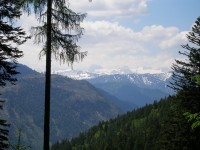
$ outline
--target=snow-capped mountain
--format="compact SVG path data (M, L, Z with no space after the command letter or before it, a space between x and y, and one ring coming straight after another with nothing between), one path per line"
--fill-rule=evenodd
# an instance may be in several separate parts
M117 79L121 80L119 79L122 78L118 76L120 76L128 78L130 80L134 81L134 78L142 77L144 82L148 83L146 84L150 84L150 83L147 78L151 77L149 76L154 76L154 77L164 81L170 78L171 77L171 73L166 73L148 74L144 74L134 73L130 70L127 68L122 68L118 69L110 70L99 69L101 70L96 70L93 72L86 71L72 70L64 70L54 71L53 74L56 74L69 77L70 78L78 80L89 79L98 78L96 77L105 76L113 76L115 81Z
M126 69L121 69L109 71L107 70L105 71L101 70L101 72L95 72L93 73L81 71L60 71L55 73L58 74L72 78L77 80L81 80L83 79L88 81L96 87L105 91L112 95L113 95L122 101L125 101L133 103L137 105L138 106L142 106L155 100L159 100L161 98L169 95L174 93L174 91L168 87L169 83L170 82L172 73L147 74L143 74L133 73L129 71L129 70L125 68Z
M102 76L107 75L122 74L126 74L122 72L121 72L118 70L104 70L100 69L102 70L97 70L94 72L85 71L71 70L66 70L56 71L52 73L55 74L56 74L69 77L70 78L77 80L86 80L91 79Z
M172 73L168 73L150 74L143 74L133 73L129 70L123 70L119 69L117 70L107 71L109 70L104 71L102 70L98 72L97 71L92 73L87 71L68 70L62 71L58 71L54 72L54 74L58 74L64 76L77 80L89 80L93 81L93 80L103 83L116 81L114 82L122 82L120 81L126 82L130 82L140 87L144 87L149 86L153 88L154 87L159 83L163 82L167 82L171 77Z
M81 80L90 79L100 76L100 74L92 73L85 71L71 70L63 70L65 71L61 70L63 71L56 71L52 73L55 74L56 74L69 77L70 78L77 80Z
M100 76L109 75L124 75L133 74L133 71L126 66L122 67L121 67L117 69L102 69L104 68L96 69L90 69L90 71L85 71L73 70L67 69L69 70L64 70L54 71L53 74L56 74L69 77L70 78L78 80L87 79L92 79Z
M160 99L169 95L174 94L174 91L166 85L169 85L169 81L171 80L171 74L169 73L162 74L164 73L160 74L124 74L104 75L90 79L87 80L96 87L102 89L107 92L123 101L125 101L132 102L138 106L143 106L146 104L152 103L155 100L160 100Z

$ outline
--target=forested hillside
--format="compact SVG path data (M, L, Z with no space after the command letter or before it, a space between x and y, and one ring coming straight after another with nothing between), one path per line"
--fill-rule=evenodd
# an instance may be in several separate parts
M101 122L99 125L92 128L86 133L81 133L80 136L69 141L65 141L56 144L52 146L52 150L95 150L104 150L102 149L111 150L174 150L198 150L200 146L200 137L199 130L192 130L190 125L183 115L183 111L179 109L179 101L177 97L174 96L163 99L159 102L154 102L154 104L146 105L145 107L129 112L125 115L119 117L115 119L112 119L108 122Z

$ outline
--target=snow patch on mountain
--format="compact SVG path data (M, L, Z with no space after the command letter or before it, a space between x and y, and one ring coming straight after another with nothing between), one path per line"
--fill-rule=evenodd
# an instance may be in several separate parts
M171 77L172 73L167 73L149 74L143 74L133 73L130 69L126 68L119 68L121 69L110 70L106 70L100 69L102 70L97 70L94 72L83 71L73 70L62 70L53 72L53 74L56 74L69 77L70 78L77 80L87 80L97 78L99 77L104 78L104 83L105 81L105 80L122 81L126 80L135 84L141 84L141 82L145 84L146 85L151 85L157 83L161 81L165 81ZM109 80L108 78L109 75Z
M86 71L71 70L61 70L53 72L53 74L57 74L59 75L66 76L73 79L78 80L91 79L99 76L99 74L94 73L90 73Z
M143 81L146 85L151 85L152 82L150 80L149 81L147 77L142 77Z
M145 73L147 74L130 73L123 71L118 70L112 71L108 71L98 72L92 73L87 71L67 70L63 71L58 71L54 72L54 74L58 74L64 76L77 80L86 80L92 83L99 84L97 83L104 84L111 83L109 84L116 83L122 84L126 83L130 83L140 88L149 89L158 89L164 91L162 92L173 94L174 92L173 90L168 87L169 83L169 80L171 80L172 73L163 73L153 74Z

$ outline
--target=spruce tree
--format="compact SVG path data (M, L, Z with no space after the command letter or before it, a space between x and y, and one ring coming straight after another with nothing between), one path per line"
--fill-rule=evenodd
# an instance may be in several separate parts
M61 62L66 63L66 62L71 65L76 61L82 60L86 56L87 52L80 52L80 48L76 43L83 33L83 28L80 27L80 21L81 23L87 14L76 13L69 9L69 4L64 0L23 0L22 5L24 9L30 12L32 7L34 8L34 11L39 20L42 25L37 27L32 27L32 32L35 38L35 42L38 43L45 42L44 46L40 54L42 55L46 55L46 65L45 96L45 100L44 123L44 145L43 150L49 150L50 124L50 97L51 89L50 91L51 85L51 53L58 60Z
M176 108L179 114L179 120L178 124L181 128L177 131L176 129L176 133L180 136L175 137L178 141L178 143L184 143L185 150L186 149L191 149L195 150L199 149L200 144L200 130L191 131L191 126L188 122L187 119L185 119L183 114L187 113L192 114L199 113L200 111L200 85L198 84L198 80L197 80L193 78L199 77L200 73L200 17L198 17L195 23L192 28L192 31L187 34L187 38L189 43L190 44L182 45L183 50L185 51L178 52L186 58L183 60L176 60L176 64L173 64L172 69L174 70L173 75L173 82L171 82L171 87L176 90L177 90L177 101L178 107Z
M180 98L180 102L182 106L185 110L193 113L198 112L200 112L200 86L197 81L193 79L195 77L200 75L200 17L198 17L195 23L192 28L192 31L187 34L187 38L189 43L190 44L182 45L182 47L185 51L178 52L187 58L183 61L184 60L176 60L176 64L173 64L172 68L174 71L172 76L173 78L173 82L171 82L171 87L176 90L177 90L179 98Z
M13 76L17 74L18 73L16 70L17 59L21 57L24 54L17 47L17 45L21 45L22 44L26 41L28 37L25 36L25 32L19 27L15 27L12 22L16 19L20 17L21 13L18 6L19 2L18 0L1 0L0 3L0 87L4 87L7 83L11 83L14 84L16 80ZM9 126L6 120L2 118L1 118L0 119L0 150L8 147L8 129L7 127ZM0 109L2 112L3 106L3 100L0 100ZM1 112L1 117L2 117L2 113Z

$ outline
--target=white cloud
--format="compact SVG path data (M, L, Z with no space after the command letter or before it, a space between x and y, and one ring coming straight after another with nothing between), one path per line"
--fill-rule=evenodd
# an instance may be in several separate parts
M168 48L179 45L179 46L185 43L186 43L187 40L186 35L188 32L180 32L180 33L173 35L169 38L165 40L164 40L158 45L163 49L164 48Z
M85 35L81 40L80 44L83 50L87 50L89 52L88 56L82 64L88 67L92 64L98 64L104 67L111 68L116 68L122 66L128 66L131 68L136 68L141 66L149 68L156 69L170 70L172 63L177 56L178 52L181 48L180 45L185 43L185 36L186 32L180 32L177 28L173 27L166 27L153 25L144 27L140 32L134 32L132 29L124 27L120 25L116 22L115 23L104 21L98 21L94 22L84 22L85 31Z
M98 17L114 18L129 17L133 17L144 14L147 12L147 2L148 0L106 0L93 0L92 3L87 2L88 0L83 1L77 0L71 0L70 3L70 7L74 10L88 13L89 16Z
M145 26L141 32L141 34L140 32L142 38L141 40L147 41L151 40L150 41L153 39L160 40L160 38L169 38L175 34L176 34L180 31L178 29L174 27L170 27L164 28L163 26L159 25L153 25L151 26Z

